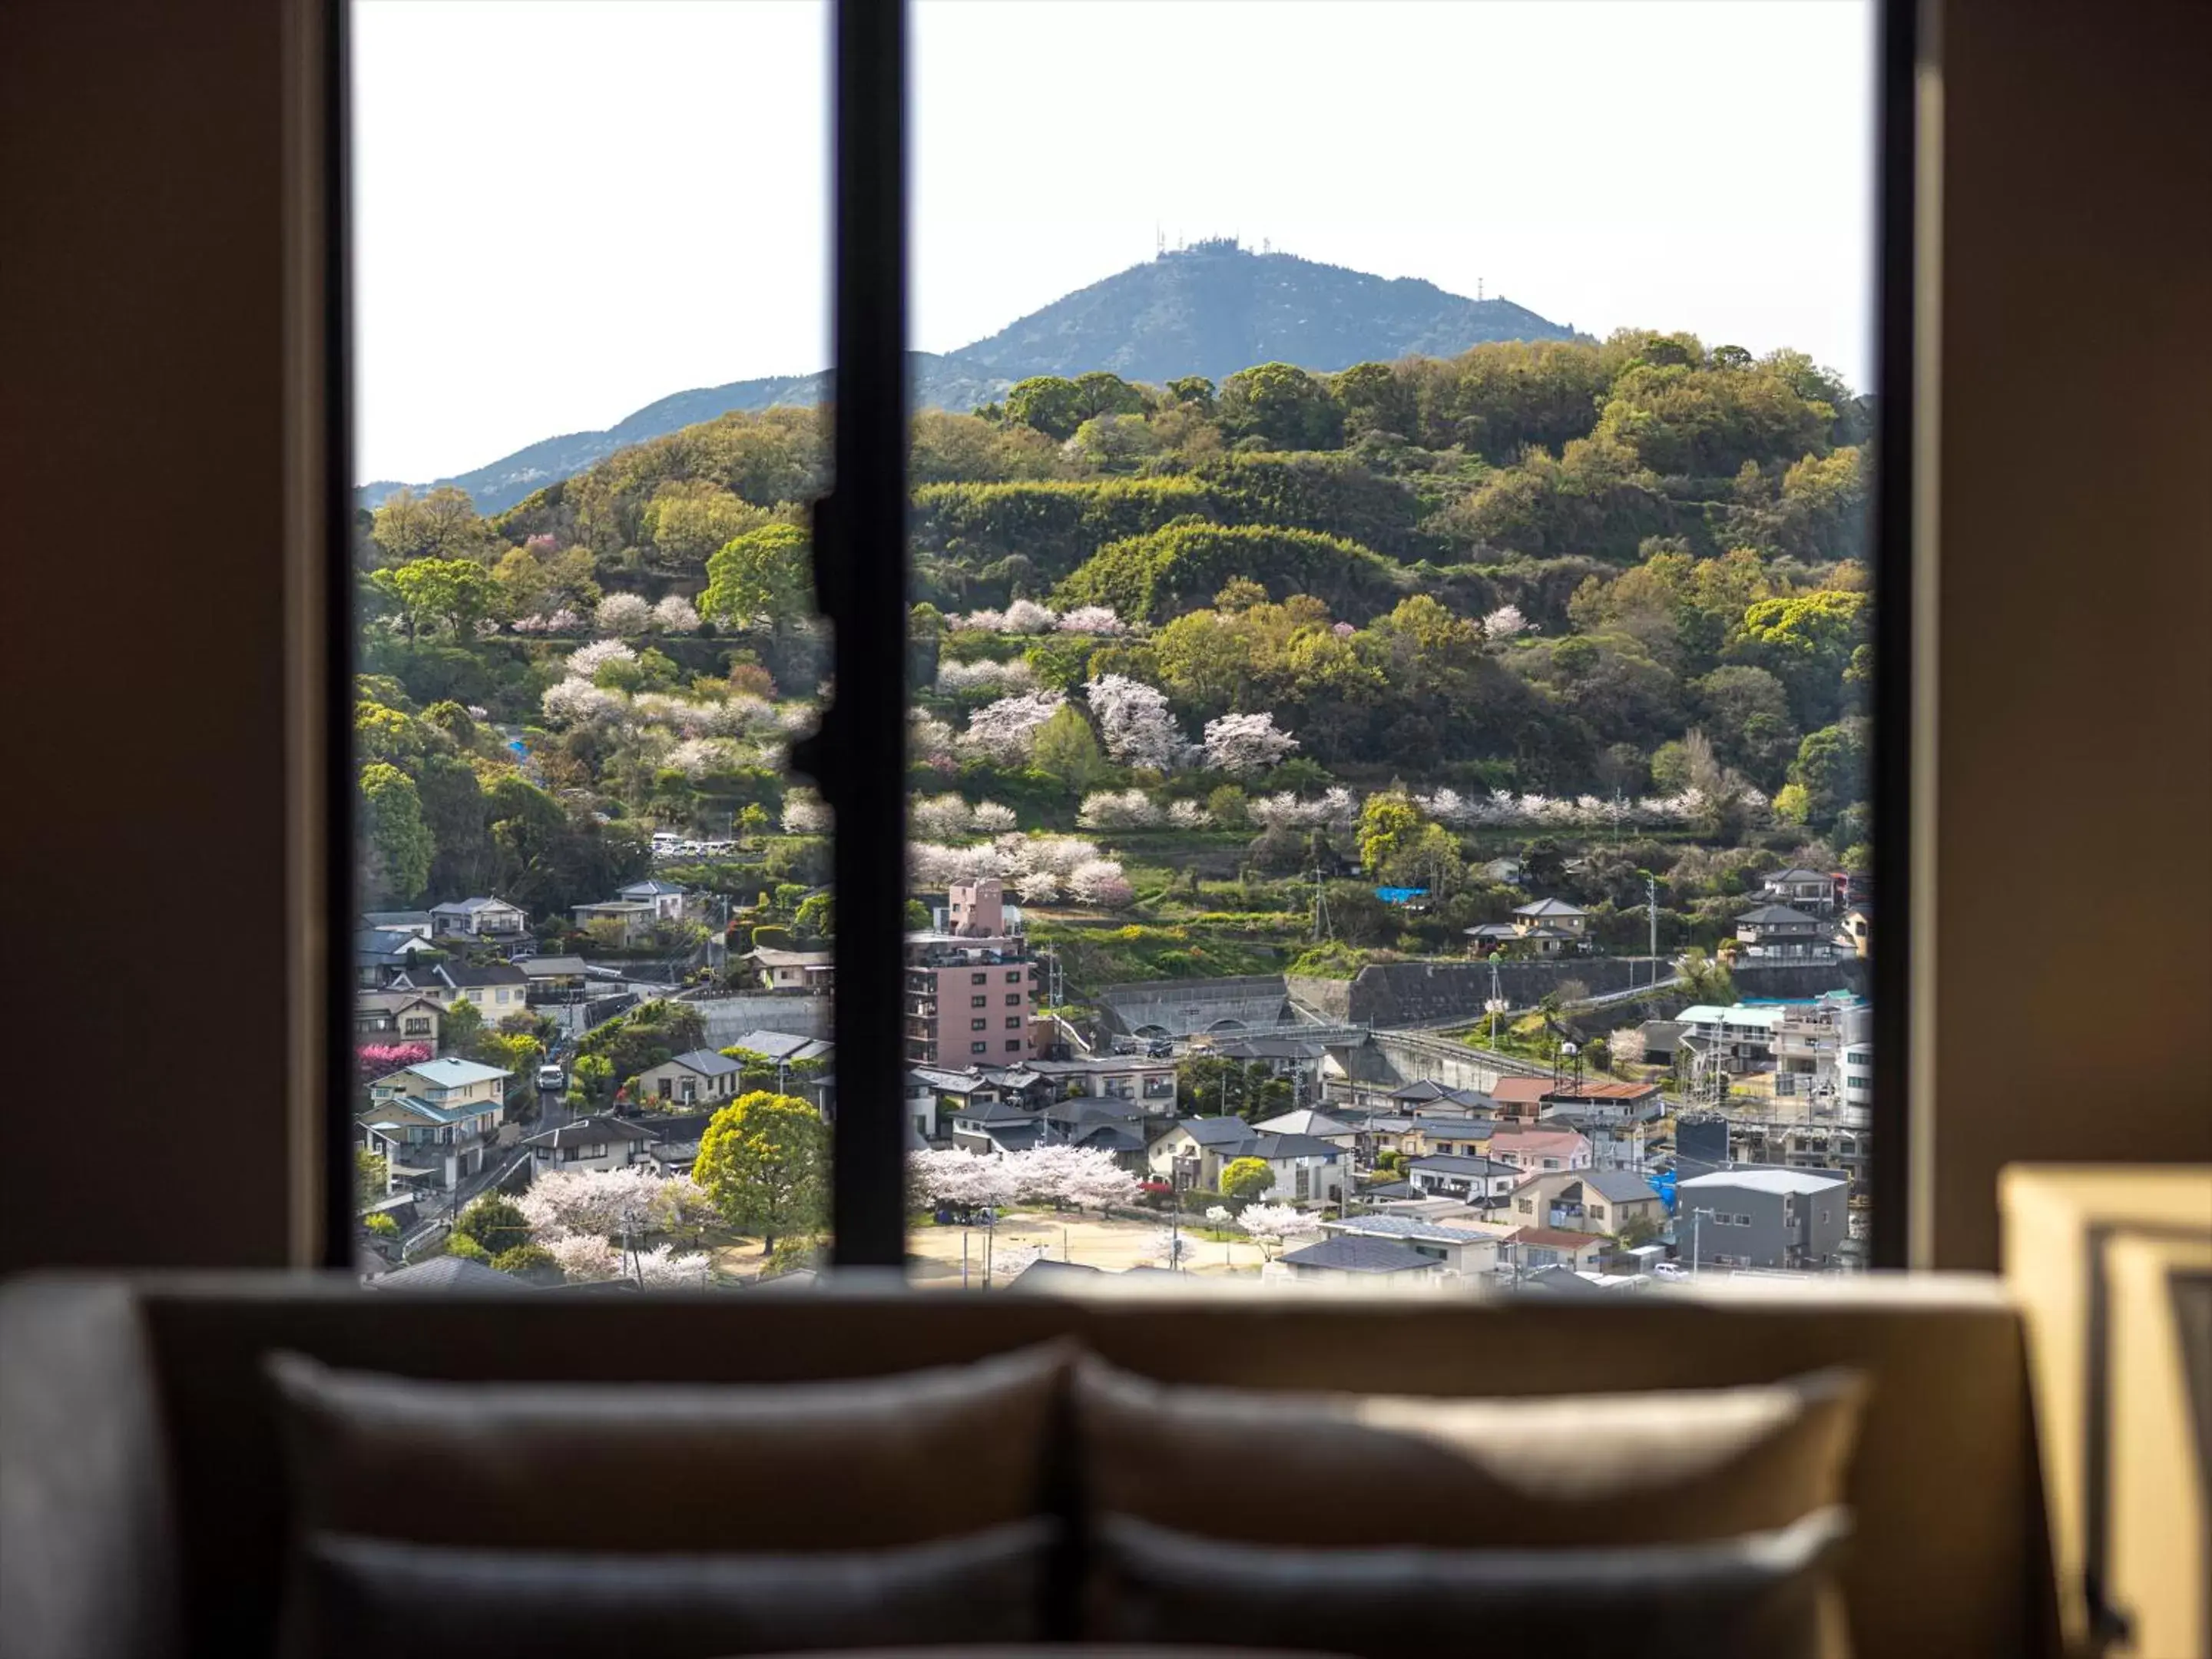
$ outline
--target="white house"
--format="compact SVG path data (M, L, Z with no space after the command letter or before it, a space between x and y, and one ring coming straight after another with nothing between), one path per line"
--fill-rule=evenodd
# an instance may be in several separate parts
M487 1149L497 1136L509 1072L467 1060L431 1060L378 1079L370 1085L371 1104L356 1116L363 1146L388 1159L387 1191L404 1184L450 1188L483 1168Z
M629 884L618 890L618 898L625 902L651 905L656 920L671 921L681 920L684 908L685 890L681 884L658 878L648 878Z
M1488 1207L1504 1200L1525 1175L1515 1164L1486 1156L1437 1155L1415 1159L1408 1168L1408 1186L1418 1197L1452 1197L1480 1207Z
M1462 1276L1494 1273L1499 1264L1501 1247L1510 1228L1483 1229L1444 1224L1412 1216L1365 1213L1322 1223L1326 1234L1383 1240L1399 1243Z
M481 939L518 939L527 932L528 915L518 907L495 897L475 896L433 907L429 912L434 937L461 936Z
M659 1097L681 1103L717 1102L734 1098L742 1068L738 1062L713 1050L702 1048L678 1054L639 1073L639 1092L643 1098Z
M608 1115L586 1117L521 1139L520 1146L529 1150L536 1170L587 1170L620 1169L644 1160L644 1148L656 1138L653 1131L635 1122Z

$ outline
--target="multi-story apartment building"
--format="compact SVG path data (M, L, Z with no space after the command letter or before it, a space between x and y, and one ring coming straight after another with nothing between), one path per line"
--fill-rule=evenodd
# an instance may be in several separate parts
M1011 930L1005 912L1003 884L994 878L951 886L947 931L909 933L906 948L906 1056L910 1063L957 1068L971 1064L1012 1065L1028 1059L1037 1051L1031 1026L1041 1000L1040 970L1024 939Z

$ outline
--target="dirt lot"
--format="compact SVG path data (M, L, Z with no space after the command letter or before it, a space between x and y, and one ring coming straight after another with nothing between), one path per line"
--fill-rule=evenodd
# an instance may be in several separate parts
M994 1267L993 1282L1004 1284L1042 1247L1053 1259L1118 1273L1132 1267L1166 1265L1161 1248L1164 1223L1123 1221L1047 1213L1014 1213L1002 1218L988 1239L985 1229L921 1224L909 1235L909 1251L917 1259L909 1275L916 1284L960 1284L964 1235L969 1284L980 1286L988 1249ZM1263 1256L1257 1247L1244 1240L1226 1243L1208 1242L1185 1230L1194 1244L1185 1270L1199 1274L1256 1273Z

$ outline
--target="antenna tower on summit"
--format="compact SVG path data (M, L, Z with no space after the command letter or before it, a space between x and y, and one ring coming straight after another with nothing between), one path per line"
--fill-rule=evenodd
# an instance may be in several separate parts
M1484 283L1484 278L1478 276L1478 301L1483 300L1485 296Z

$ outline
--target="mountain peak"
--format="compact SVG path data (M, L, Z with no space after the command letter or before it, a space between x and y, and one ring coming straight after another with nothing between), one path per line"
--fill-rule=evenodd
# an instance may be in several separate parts
M1155 382L1194 374L1217 380L1257 363L1280 360L1316 371L1337 371L1361 362L1419 355L1448 356L1489 341L1572 337L1571 331L1503 299L1470 300L1419 278L1386 278L1285 253L1249 249L1231 236L1172 249L1077 291L949 356L947 360L1013 376L1107 369L1127 379Z
M1196 374L1218 382L1243 368L1279 361L1321 373L1413 355L1449 356L1490 342L1575 338L1572 331L1504 299L1468 299L1420 278L1387 278L1267 249L1255 252L1233 237L1214 237L1170 250L1062 297L981 341L940 356L915 353L916 400L921 406L963 411L1002 396L1015 380L1035 375L1107 371L1152 385ZM609 429L550 437L476 471L435 481L465 489L483 513L495 513L623 447L730 411L817 403L828 390L826 374L751 380L677 393L637 410ZM379 482L356 492L361 504L373 507L399 485Z

